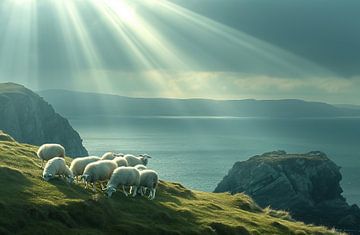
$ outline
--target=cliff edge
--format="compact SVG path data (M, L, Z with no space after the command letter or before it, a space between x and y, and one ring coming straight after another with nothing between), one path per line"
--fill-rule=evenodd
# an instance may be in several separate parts
M242 192L253 198L261 207L265 207L269 206L274 209L279 209L289 211L293 218L309 223L319 224L346 230L349 231L360 229L360 210L357 205L349 205L341 194L342 190L340 183L342 177L338 166L327 157L324 153L317 151L310 152L305 154L289 154L284 151L275 151L252 157L246 161L236 162L232 168L215 189L215 192L229 192L233 194Z
M16 141L37 145L51 142L58 143L64 146L68 156L85 156L89 154L84 147L80 136L71 126L68 120L56 113L52 106L45 101L44 99L25 87L14 83L0 83L0 129L11 135Z

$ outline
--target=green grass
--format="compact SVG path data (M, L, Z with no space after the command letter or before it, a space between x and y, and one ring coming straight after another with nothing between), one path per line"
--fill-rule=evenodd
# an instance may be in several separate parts
M323 228L292 221L290 217L284 212L278 212L268 209L262 210L247 196L243 194L230 195L226 193L219 194L188 190L178 183L161 181L157 196L153 202L141 197L127 198L121 193L115 193L112 198L106 198L99 190L96 194L79 184L67 185L62 179L56 179L51 182L46 182L41 179L42 171L39 167L40 163L35 153L37 147L10 141L0 141L0 234L95 234L241 234L337 234L336 232Z

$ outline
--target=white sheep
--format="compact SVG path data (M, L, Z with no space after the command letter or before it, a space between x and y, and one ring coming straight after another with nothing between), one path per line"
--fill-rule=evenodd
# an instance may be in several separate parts
M105 190L108 197L111 197L112 193L116 192L117 188L120 186L122 186L123 191L126 196L128 196L128 194L125 189L125 186L130 186L130 194L132 191L132 196L136 196L137 189L140 183L140 172L134 167L118 167L113 173L109 181Z
M68 182L68 183L72 183L74 178L72 173L68 166L67 166L64 158L58 157L56 157L51 159L47 162L43 171L43 179L46 181L48 181L53 178L57 175L62 177L66 177Z
M64 147L58 144L44 144L42 145L41 145L37 152L37 156L42 160L41 167L43 167L44 162L56 157L60 157L64 158L65 156L65 151Z
M136 164L135 168L140 171L146 170L147 168L147 167L141 164L137 165ZM146 192L146 188L144 187L139 187L138 189L138 193L142 195L144 195Z
M140 185L139 185L141 189L140 192L142 196L145 194L146 194L146 189L149 189L150 192L148 197L151 201L152 200L155 198L156 190L158 183L159 178L157 172L153 170L149 170L148 169L140 171Z
M127 160L123 157L116 157L112 160L117 163L118 167L125 166L125 167L129 165L128 164Z
M140 164L138 165L137 165L134 167L140 171L148 169L147 168L145 165Z
M81 178L85 183L85 188L87 188L89 182L90 183L91 183L93 187L94 192L95 190L95 182L100 182L100 183L103 188L102 181L109 180L113 172L117 167L117 165L114 161L110 160L98 160L100 161L93 162L87 165L84 170L83 174Z
M112 160L117 157L122 157L125 155L121 153L108 152L102 155L101 160Z
M128 164L128 166L133 166L133 167L137 165L141 164L146 166L148 162L148 159L151 158L149 155L145 154L140 154L139 157L137 157L131 154L127 154L123 157L127 160Z
M76 177L82 175L86 166L91 163L100 160L100 157L94 156L90 156L86 157L81 157L73 159L70 166L70 170L72 171L74 177Z

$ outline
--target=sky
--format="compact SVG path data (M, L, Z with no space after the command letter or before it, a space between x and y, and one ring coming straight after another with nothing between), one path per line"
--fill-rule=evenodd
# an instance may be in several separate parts
M290 98L337 103L360 104L360 13L360 2L356 0L279 0L275 1L261 0L120 0L60 0L3 0L0 4L0 82L12 81L23 84L34 90L65 89L115 94L137 97L160 97L230 99L285 99Z

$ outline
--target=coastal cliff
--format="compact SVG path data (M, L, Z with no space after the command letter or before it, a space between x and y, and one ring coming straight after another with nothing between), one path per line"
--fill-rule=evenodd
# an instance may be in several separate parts
M80 136L71 126L67 119L64 118L55 111L51 105L38 95L23 86L13 83L2 83L0 86L0 129L11 135L16 140L20 142L37 145L51 142L58 143L64 146L68 155L73 157L78 156L84 156L88 154L82 143Z
M338 166L327 157L324 153L317 151L310 152L305 154L288 154L284 151L275 151L252 157L246 161L236 162L232 168L215 189L215 192L229 192L233 194L243 192L251 197L262 207L270 206L271 208L289 211L293 218L309 223L319 224L346 230L351 231L360 229L360 210L357 205L349 205L341 194L342 190L340 183L342 177Z

